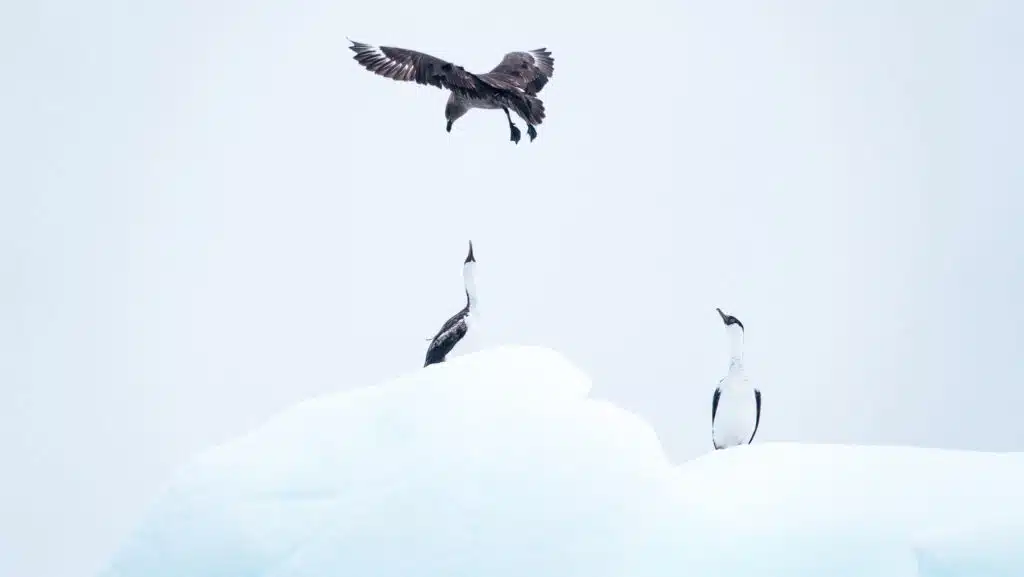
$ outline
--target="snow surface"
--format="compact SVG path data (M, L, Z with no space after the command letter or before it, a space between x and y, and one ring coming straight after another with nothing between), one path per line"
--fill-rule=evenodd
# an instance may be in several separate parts
M102 576L307 577L315 576L464 577L845 576L1024 576L1024 454L1001 454L894 447L832 446L765 442L713 452L678 466L667 461L654 430L635 415L588 396L591 384L586 375L553 350L509 345L460 356L381 384L310 400L288 409L254 431L203 453L177 474Z

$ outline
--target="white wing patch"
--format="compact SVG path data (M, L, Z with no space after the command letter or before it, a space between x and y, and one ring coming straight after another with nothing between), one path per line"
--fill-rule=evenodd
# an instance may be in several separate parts
M382 59L389 63L388 68L395 70L400 71L403 77L409 79L413 78L414 64L407 62L403 63L395 60L389 57L376 45L369 45L372 49L368 52L373 53L374 57Z
M460 318L444 331L437 335L431 345L431 349L435 348L441 344L456 336L457 332L465 330L468 331L468 325L467 321L468 313Z

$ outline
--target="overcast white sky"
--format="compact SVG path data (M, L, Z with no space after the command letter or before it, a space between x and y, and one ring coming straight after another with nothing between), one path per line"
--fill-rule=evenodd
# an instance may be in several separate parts
M1024 450L1022 199L1024 5L1017 2L714 2L658 1L497 4L466 0L254 2L212 0L158 4L107 0L9 3L0 8L0 275L0 576L25 577L89 576L104 563L165 479L190 456L309 396L372 383L421 366L427 338L463 303L461 268L468 238L474 239L488 344L533 343L560 350L594 377L596 395L640 414L655 427L672 459L682 461L710 450L710 392L727 367L728 343L715 306L739 317L747 327L747 370L765 395L759 440L902 444L987 450ZM445 134L444 91L375 77L352 61L345 37L419 49L486 72L508 51L547 46L557 59L555 76L542 93L548 113L535 142L512 146L502 112L472 111Z

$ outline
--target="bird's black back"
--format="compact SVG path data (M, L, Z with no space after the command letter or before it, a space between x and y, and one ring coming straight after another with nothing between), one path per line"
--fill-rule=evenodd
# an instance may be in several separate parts
M432 340L427 350L424 367L433 364L443 362L454 347L465 335L468 329L465 319L469 311L468 302L465 307L447 320Z

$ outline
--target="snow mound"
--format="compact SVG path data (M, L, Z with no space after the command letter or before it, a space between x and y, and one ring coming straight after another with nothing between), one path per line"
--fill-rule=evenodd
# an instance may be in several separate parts
M106 577L303 577L348 575L400 577L541 577L786 575L855 576L1024 575L1024 558L1017 551L1024 537L1024 455L895 448L760 443L711 453L677 467L669 463L653 430L639 418L608 403L589 398L589 377L557 353L544 348L505 346L457 357L381 384L311 400L292 407L254 431L201 454L176 476L102 574Z
M1019 507L1009 506L1006 512L975 523L957 523L947 528L930 531L918 539L917 553L920 575L924 577L995 576L1024 576L1024 519L1020 515ZM1014 496L1019 501L1021 494Z

